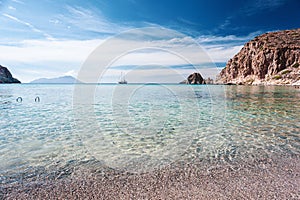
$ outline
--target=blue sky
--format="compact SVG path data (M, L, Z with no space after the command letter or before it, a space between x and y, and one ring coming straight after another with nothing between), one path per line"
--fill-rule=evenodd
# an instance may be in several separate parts
M100 0L96 1L62 0L58 1L52 0L0 0L0 64L8 67L17 78L24 82L43 77L49 78L64 75L76 75L91 52L109 38L121 33L135 28L152 27L162 27L175 30L183 34L179 36L175 34L170 36L154 33L145 37L146 33L141 33L141 37L136 38L128 37L123 40L145 40L162 44L173 45L177 47L180 42L180 48L190 47L187 51L192 51L190 39L197 42L217 66L208 65L202 69L205 76L213 76L213 72L208 72L211 68L224 66L229 58L236 54L245 42L264 32L296 28L300 28L300 0L232 0L222 1L212 0L208 1L194 0L176 1L166 0L162 1L138 0ZM149 62L145 63L138 59L137 55L144 59L149 56L149 60L155 60L159 54L152 53L143 55L139 52L136 54L132 53L121 61L115 62L119 65L111 68L107 73L106 82L114 82L121 70L127 72L136 68L130 66L144 65L151 69ZM186 64L178 62L166 56L166 60L157 59L165 66L178 70L182 69L183 77L192 72L193 68L188 69ZM145 81L158 81L152 73L143 73ZM166 82L180 81L177 77ZM208 61L201 63L191 63L201 66ZM144 67L140 67L141 72Z

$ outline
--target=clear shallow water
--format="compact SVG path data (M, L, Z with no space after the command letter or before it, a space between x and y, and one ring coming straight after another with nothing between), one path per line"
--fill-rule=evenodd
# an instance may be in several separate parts
M73 85L37 85L24 84L20 85L0 85L0 108L1 112L0 129L0 182L6 182L8 176L18 179L21 173L28 177L46 172L57 171L70 165L74 166L96 161L100 165L104 165L112 168L134 172L146 171L169 164L175 161L187 158L196 158L228 162L241 161L261 157L268 157L274 154L287 155L299 154L300 150L300 101L300 90L290 87L272 86L268 87L250 86L199 86L177 85L77 85L75 89ZM24 98L21 103L15 101L18 96ZM33 101L38 95L41 99L40 103ZM85 92L92 91L92 98Z

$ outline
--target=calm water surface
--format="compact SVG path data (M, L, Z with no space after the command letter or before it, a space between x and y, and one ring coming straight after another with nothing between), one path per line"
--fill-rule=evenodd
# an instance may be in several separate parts
M70 165L75 166L97 161L98 165L135 172L149 170L160 167L181 159L190 159L217 160L223 162L243 161L259 157L267 157L277 154L285 156L299 155L300 151L300 90L293 87L273 86L200 86L178 85L76 85L45 85L24 84L20 85L0 85L0 108L1 112L0 129L0 179L2 183L20 178L20 174L24 177L57 170ZM93 92L93 99L84 94L90 87ZM16 102L17 97L22 97L22 102ZM41 102L34 102L37 95Z

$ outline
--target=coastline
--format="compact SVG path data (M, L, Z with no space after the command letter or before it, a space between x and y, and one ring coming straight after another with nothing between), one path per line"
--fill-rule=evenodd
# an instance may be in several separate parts
M113 199L215 199L300 199L300 157L297 155L274 155L267 158L253 158L248 161L227 163L223 163L219 161L208 162L199 160L192 164L187 162L173 164L160 170L139 174L122 173L111 169L105 170L95 170L95 168L78 168L69 176L47 180L23 181L22 183L2 184L0 191L0 198L9 199Z
M14 174L11 179L5 171L0 175L0 199L112 199L241 199L300 199L300 164L298 131L299 92L294 89L290 90L273 90L265 90L271 93L266 93L259 87L238 86L233 90L228 90L228 102L235 111L234 118L228 125L244 131L236 135L236 139L231 137L234 130L226 129L230 132L217 132L224 134L230 143L229 148L216 148L217 151L204 154L195 141L186 155L186 159L161 169L140 174L135 174L117 171L111 168L101 167L101 162L96 160L83 159L73 156L65 160L59 159L54 162L42 163L35 168L31 165L15 170L19 174ZM202 142L200 146L209 148L213 144L217 145L218 135L209 134L210 142ZM31 93L24 89L11 92L12 104L15 102L13 98L14 94L24 94L24 97L30 97ZM55 109L66 108L65 102L70 102L71 96L64 95L65 99L57 104ZM49 105L54 105L51 93L46 93L42 100L49 98ZM57 86L63 94L71 94L69 86L65 88ZM80 147L70 148L66 147L63 152L75 153L75 149L80 149ZM42 105L45 110L47 104L42 103L33 108L39 111ZM30 144L32 132L27 133L31 135L25 135ZM235 144L245 148L235 151ZM242 114L252 117L242 119ZM270 116L279 116L279 121ZM204 87L204 85L190 85L197 87ZM44 117L32 119L44 120ZM44 155L42 159L49 160ZM244 102L243 106L236 105ZM287 97L289 101L282 101ZM74 137L74 141L78 141L78 138ZM250 101L252 96L256 99ZM39 132L34 133L39 137ZM19 145L22 150L24 145ZM3 104L4 108L9 104ZM69 133L68 131L58 133ZM249 123L256 126L249 126ZM60 118L60 122L65 122ZM260 136L260 131L264 131ZM231 88L236 86L227 86ZM232 97L233 101L229 101Z

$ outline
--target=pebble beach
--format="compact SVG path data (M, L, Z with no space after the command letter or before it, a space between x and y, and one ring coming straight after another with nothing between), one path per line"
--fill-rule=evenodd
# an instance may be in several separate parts
M0 195L1 199L300 199L300 167L299 156L277 156L261 159L254 159L248 162L227 164L216 162L196 161L192 164L184 163L174 163L161 169L145 173L139 174L120 172L110 169L97 170L90 168L77 168L68 176L60 177L26 180L20 183L1 184Z

